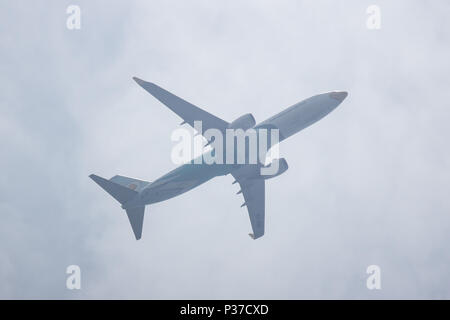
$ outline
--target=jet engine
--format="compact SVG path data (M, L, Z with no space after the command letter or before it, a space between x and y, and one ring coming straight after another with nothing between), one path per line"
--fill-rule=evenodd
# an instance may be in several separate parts
M248 113L238 118L231 123L229 124L228 128L231 129L241 129L246 130L252 128L256 123L256 122L252 114L250 113Z

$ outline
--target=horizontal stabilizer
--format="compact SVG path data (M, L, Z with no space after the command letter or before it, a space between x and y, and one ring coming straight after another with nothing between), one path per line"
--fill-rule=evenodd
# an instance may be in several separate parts
M136 196L138 192L129 188L96 175L92 174L89 177L93 180L120 203L123 204L129 201Z
M117 175L110 179L110 181L111 181L121 185L129 188L138 192L142 191L146 186L150 184L150 182L137 179L119 175Z
M145 206L137 206L139 207L134 207L126 210L127 215L133 230L136 240L139 240L141 237L143 225L144 214L145 210Z

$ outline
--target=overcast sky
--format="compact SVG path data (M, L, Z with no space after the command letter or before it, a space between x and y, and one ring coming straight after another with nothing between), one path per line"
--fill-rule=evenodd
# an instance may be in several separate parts
M448 1L234 1L125 1L8 1L0 3L0 168L0 298L164 298L191 299L410 298L450 298L450 154L449 149L450 5ZM108 178L120 174L153 181L175 167L170 158L173 143L169 136L182 120L132 81L133 75L155 83L229 122L250 111L259 122L308 97L332 90L347 90L350 96L329 116L282 143L279 151L289 164L289 171L266 183L266 235L254 241L248 237L251 227L242 198L231 176L219 177L179 197L147 207L142 239L136 242L124 211L115 201L87 177L91 172ZM73 264L81 266L82 290L66 290L66 266ZM81 7L81 30L66 29L66 8L72 3ZM366 289L366 267L374 264L381 267L381 290ZM367 6L377 3L381 10L381 30L367 30Z

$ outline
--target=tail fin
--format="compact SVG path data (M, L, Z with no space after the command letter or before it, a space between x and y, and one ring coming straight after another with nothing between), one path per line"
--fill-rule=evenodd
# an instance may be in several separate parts
M105 179L92 173L89 177L93 180L100 186L120 203L123 205L134 198L138 193L138 192L128 187L113 181L112 180L117 177L117 176L110 180ZM126 212L134 233L137 241L141 238L145 208L145 206L137 206L135 207L126 208Z

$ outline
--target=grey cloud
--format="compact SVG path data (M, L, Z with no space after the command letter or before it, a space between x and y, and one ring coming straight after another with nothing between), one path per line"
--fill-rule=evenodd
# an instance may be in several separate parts
M82 11L82 29L70 32L65 26L65 8L72 2L48 2L4 1L1 6L1 66L0 143L2 147L0 189L0 298L311 298L449 298L449 191L448 113L450 61L448 2L381 1L382 30L368 31L365 26L367 2L349 1L344 4L323 1L189 1L132 1L118 5L105 1L78 1ZM349 91L349 96L339 108L318 123L284 142L279 149L291 167L284 175L267 182L266 235L258 241L249 240L250 225L231 177L219 178L177 198L147 208L142 240L135 242L123 210L87 177L91 172L108 177L119 173L152 181L172 168L170 135L180 119L135 84L132 75L151 81L229 121L251 111L258 122L309 96L336 89ZM65 267L77 263L82 268L82 290L73 292L65 289ZM382 291L366 290L366 269L369 264L378 264L382 271Z

